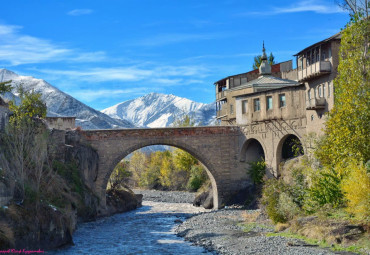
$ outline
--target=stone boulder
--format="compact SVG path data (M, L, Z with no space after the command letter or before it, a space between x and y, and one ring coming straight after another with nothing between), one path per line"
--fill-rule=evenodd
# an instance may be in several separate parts
M193 205L199 207L201 206L205 208L206 209L212 209L214 205L213 204L213 193L212 188L209 189L203 192L196 196L196 197L194 200Z

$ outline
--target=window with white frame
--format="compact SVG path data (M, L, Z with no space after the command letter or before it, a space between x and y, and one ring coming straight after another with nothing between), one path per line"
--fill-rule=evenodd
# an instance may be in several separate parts
M328 99L331 95L331 84L332 83L328 82Z
M320 86L322 85L318 86L318 95L321 99L322 95L322 86Z

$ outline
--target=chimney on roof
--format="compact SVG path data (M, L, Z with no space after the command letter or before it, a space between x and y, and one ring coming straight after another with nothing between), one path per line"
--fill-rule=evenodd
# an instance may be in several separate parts
M263 53L261 59L261 64L259 68L259 71L260 75L270 75L271 73L271 67L267 60L267 57L264 45L264 41L263 43L263 50L262 48Z

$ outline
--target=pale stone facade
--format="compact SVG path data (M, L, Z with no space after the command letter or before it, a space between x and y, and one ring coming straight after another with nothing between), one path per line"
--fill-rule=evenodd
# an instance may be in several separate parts
M325 114L334 106L334 87L333 82L337 74L339 60L338 56L341 36L339 33L331 37L308 47L296 54L297 69L283 68L281 72L274 73L268 65L264 47L263 48L262 62L257 79L251 76L252 80L231 88L230 83L231 78L239 77L241 75L230 76L215 83L216 87L217 117L221 125L237 125L241 127L245 136L245 143L241 150L240 160L253 161L263 156L268 166L270 174L279 176L279 164L292 153L288 143L293 139L298 139L304 146L304 139L306 135L313 132L319 135L323 133Z
M336 34L336 35L310 46L296 54L297 60L297 80L305 84L306 88L306 103L307 133L314 132L319 134L323 133L325 118L325 114L333 108L334 104L334 86L333 82L337 74L337 70L339 62L339 52L341 33Z
M75 117L46 117L46 122L49 128L51 129L66 130L70 130L75 128Z

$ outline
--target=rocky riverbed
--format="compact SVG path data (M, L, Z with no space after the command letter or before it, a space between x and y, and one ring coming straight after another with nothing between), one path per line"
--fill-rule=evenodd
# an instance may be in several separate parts
M221 210L206 210L202 212L193 211L192 215L174 229L177 235L182 237L198 246L202 246L216 254L236 254L240 255L245 254L287 254L291 255L346 254L353 254L346 252L335 252L306 244L300 240L278 236L269 236L268 233L272 233L274 228L268 221L262 221L258 223L253 222L247 223L248 218L252 218L258 215L258 210L242 210L238 208L229 207ZM191 199L195 197L195 193L179 192L149 191L134 190L135 192L143 194L143 200L158 202L191 202Z

